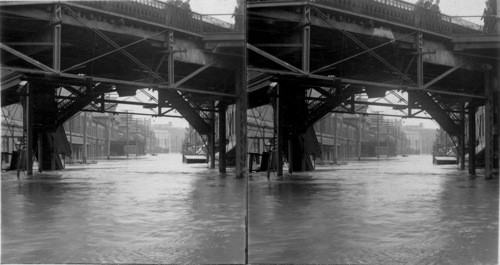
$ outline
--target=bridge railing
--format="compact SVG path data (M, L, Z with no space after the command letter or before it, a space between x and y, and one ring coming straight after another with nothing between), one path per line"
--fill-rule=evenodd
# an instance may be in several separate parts
M323 5L374 17L414 27L420 28L445 35L464 34L477 34L481 32L482 27L466 20L451 17L447 15L430 11L410 3L399 0L311 0L307 1ZM265 2L274 0L248 0L248 2Z
M479 25L460 19L451 17L447 15L431 11L400 0L358 0L354 1L348 0L312 0L314 2L355 12L403 24L446 35L463 34L470 34L479 33L481 29Z
M138 19L149 21L178 28L196 33L211 32L221 32L232 31L234 27L232 24L226 22L213 17L207 16L183 9L171 4L161 2L153 0L138 0L116 1L94 0L96 1L78 1L79 4L96 8L100 10L107 11L124 15Z

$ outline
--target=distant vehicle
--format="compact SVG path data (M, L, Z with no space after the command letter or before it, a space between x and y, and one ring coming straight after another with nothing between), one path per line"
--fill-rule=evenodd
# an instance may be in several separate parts
M405 152L404 154L403 152L402 157L408 157L408 156Z
M152 153L151 156L157 156L157 153Z

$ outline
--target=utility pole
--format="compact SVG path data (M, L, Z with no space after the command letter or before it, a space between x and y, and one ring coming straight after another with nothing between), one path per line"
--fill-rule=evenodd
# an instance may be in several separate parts
M34 93L32 85L28 83L26 93L27 93L24 110L25 110L24 119L26 122L22 125L24 126L23 130L25 130L26 134L26 145L25 147L26 151L26 155L27 175L33 175L33 144L34 138L33 127L34 119L33 106L34 98L33 100ZM43 160L40 157L39 160ZM20 154L22 155L22 151ZM19 170L18 173L19 175Z
M96 119L95 128L95 153L94 151L95 157L95 159L96 161L99 156L99 146L98 142L99 138L98 136L99 122L98 124Z
M323 140L323 130L324 122L324 118L320 119L320 125L319 123L320 131L320 152L321 150L320 159L321 163L323 163L323 155L324 151Z
M282 140L283 135L282 120L281 116L282 116L281 110L280 87L278 83L277 88L276 109L275 111L276 119L275 125L277 138L276 139L276 143L277 161L276 166L277 164L277 176L281 177L282 175L283 177L283 138ZM292 161L290 161L290 165L294 165Z
M389 145L390 137L389 130L390 132L389 124L387 123L386 127L387 133L386 144L386 148L387 150L386 151L387 157L390 157L390 150Z
M211 130L209 137L209 145L210 149L208 153L210 154L210 169L215 169L215 157L216 153L215 142L216 142L215 137L215 111L215 101L212 101L211 104L212 111L210 116Z
M144 150L143 154L147 154L149 150L149 142L148 144L149 138L149 126L146 120L143 120L143 126L142 131L144 135Z
M337 115L335 112L334 117L334 146L333 161L336 165L337 164L338 156L338 145L337 147L338 141L338 132L337 134L338 126L337 122L338 123Z
M460 160L459 158L460 164L460 170L465 170L465 121L465 102L460 105L461 114L460 112L460 126L461 132L459 138L459 148Z
M476 107L475 105L469 107L468 116L469 121L468 128L469 134L468 132L469 139L468 137L469 153L469 174L474 175L476 174L476 155L475 151L476 143L476 123L475 119Z
M139 143L138 126L138 119L136 119L135 134L135 142L136 156L139 156Z
M108 113L107 130L107 160L110 160L110 149L111 133L111 117Z
M448 152L448 146L447 135L443 128L441 126L441 130L443 137L444 146L445 154L444 154L445 156Z
M70 118L72 119L69 119L69 134L70 150L71 151L70 158L71 162L73 163L74 154L73 145L72 137L73 131L73 126L74 118Z
M398 124L397 120L395 120L396 132L395 143L395 147L394 145L395 149L396 156L397 158L398 151L398 147L399 131L399 122Z
M403 136L401 131L400 143L399 150L400 148L400 153L403 154Z
M82 160L84 164L87 163L87 112L84 112L83 132L83 153Z
M376 115L377 119L377 158L380 159L380 118L379 111L377 111L377 117Z
M361 142L362 124L362 120L361 115L359 115L358 120L358 125L357 132L358 130L357 141L357 151L358 161L361 160Z
M128 111L129 113L128 109L126 112L126 150L127 160L129 157L129 115Z

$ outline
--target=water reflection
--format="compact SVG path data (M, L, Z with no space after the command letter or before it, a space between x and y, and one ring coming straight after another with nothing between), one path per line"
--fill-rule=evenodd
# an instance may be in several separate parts
M264 173L249 177L249 262L254 263L311 263L442 264L497 264L498 245L498 180L485 181L483 177L473 178L451 166L433 166L429 157L410 157L390 160L353 162L345 166L323 168L311 173L290 175L268 181ZM17 181L14 172L2 175L2 263L240 263L244 261L245 238L244 229L246 181L208 170L206 165L182 165L179 157L159 156L155 157L115 161L103 161L94 165L81 165L53 174L40 174Z
M37 174L32 178L25 178L18 182L14 174L2 174L2 262L7 263L240 263L244 261L244 243L245 181L223 176L214 171L207 169L207 165L182 165L180 156L160 156L154 157L115 161L103 161L93 165L81 165L53 174Z
M249 223L250 231L249 238L250 262L259 263L369 263L384 264L388 263L407 264L497 264L498 240L498 180L486 181L482 178L470 178L464 173L456 170L456 166L433 166L429 157L415 157L377 161L352 162L346 166L324 169L308 174L288 176L268 182L265 175L254 175L249 181Z

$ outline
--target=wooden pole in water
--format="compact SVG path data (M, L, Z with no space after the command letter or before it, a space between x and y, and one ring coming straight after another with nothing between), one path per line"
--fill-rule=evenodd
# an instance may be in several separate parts
M73 162L74 156L73 143L72 138L73 130L73 126L74 118L71 118L69 121L69 134L70 150L70 161Z
M386 145L386 153L388 158L390 155L390 147L389 149L390 145L389 143L390 138L389 135L390 137L389 133L390 129L389 130L389 125L387 122L386 128L387 132Z
M333 156L334 154L333 161L336 165L337 164L338 156L338 123L337 125L338 121L337 114L334 114L334 150Z
M477 107L471 106L468 111L468 131L469 159L469 164L468 166L469 170L469 174L474 175L476 174L476 155L475 151L476 143L476 125L475 116L476 108Z
M399 124L397 120L395 120L395 127L396 131L395 142L394 149L396 157L397 157L398 153L399 153L398 151L398 147L399 131Z
M138 124L138 119L136 119L135 134L135 144L136 156L139 156L139 138L138 131L139 133Z
M493 162L494 148L493 144L494 128L493 120L494 113L493 90L494 73L491 70L486 72L485 77L485 94L487 98L485 105L485 123L484 131L485 137L485 179L493 179L493 168L494 160Z
M381 116L377 115L377 158L380 159L380 117ZM378 110L377 113L378 114L379 114Z
M211 129L209 137L210 165L210 169L215 169L215 153L216 155L215 145L215 101L212 101L212 110L210 118Z
M87 163L87 112L84 112L84 115L83 120L84 118L83 125L83 152L82 161L83 163Z
M460 134L459 138L460 152L460 170L465 170L465 152L466 154L465 147L465 113L464 115L465 109L465 102L460 105L461 114L460 112Z
M110 149L111 133L111 118L110 114L108 114L107 125L107 160L110 160Z
M95 156L95 160L97 160L97 158L98 158L100 154L99 153L99 144L98 140L99 142L98 134L99 124L96 119L95 124L95 150L94 152Z
M323 135L324 129L323 131L324 123L324 117L320 119L320 153L321 151L320 157L320 161L323 162L324 147L323 142Z
M358 131L357 138L357 153L358 161L361 160L361 136L362 130L361 125L362 127L361 115L359 115L358 120L358 124L357 133Z
M276 110L276 122L275 126L277 127L277 142L276 144L277 148L276 153L277 151L277 159L276 163L277 167L277 176L283 176L283 132L281 124L281 99L280 86L278 83L277 87ZM290 164L293 161L289 161Z
M219 117L219 149L219 172L222 173L226 173L226 105L222 103L223 104L219 103L219 111L218 109Z
M38 171L41 173L43 170L43 157L42 159L43 153L43 133L38 133Z
M238 96L236 101L235 108L235 126L236 146L235 144L236 152L236 157L235 161L236 165L236 178L242 178L246 176L248 172L247 163L247 144L248 146L247 137L247 112L248 100L246 88L246 66L243 65L235 71L235 91Z
M126 118L126 154L128 160L129 157L129 116L128 111L127 109Z
M33 175L33 126L34 122L33 107L33 87L28 82L27 86L26 107L25 106L26 114L26 122L25 126L26 130L26 155L27 175Z

